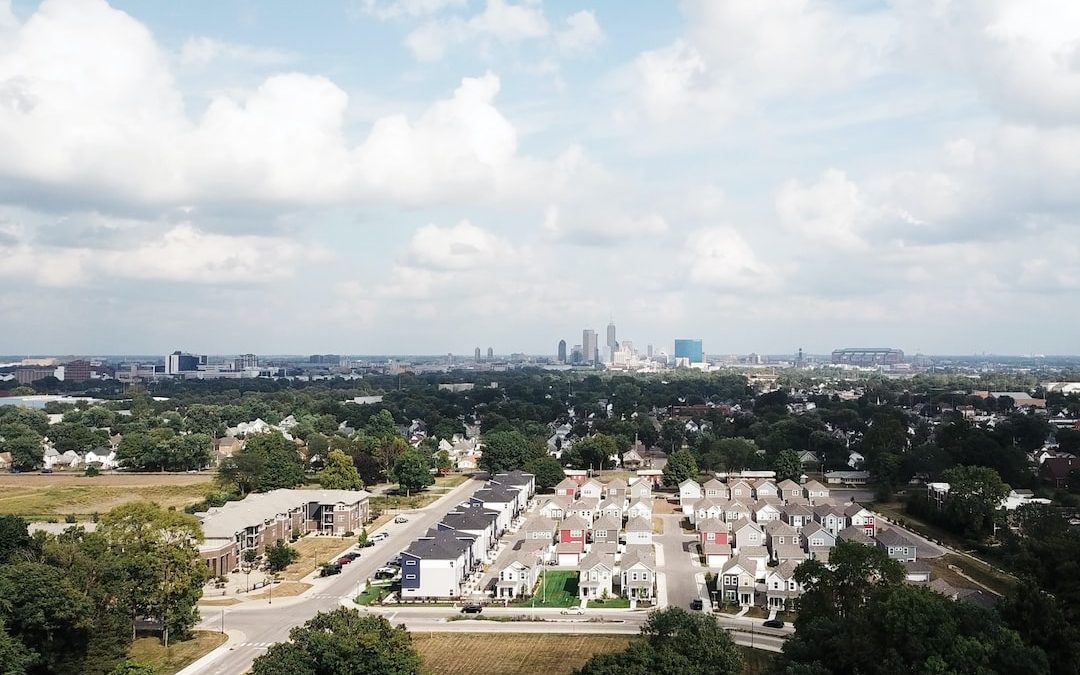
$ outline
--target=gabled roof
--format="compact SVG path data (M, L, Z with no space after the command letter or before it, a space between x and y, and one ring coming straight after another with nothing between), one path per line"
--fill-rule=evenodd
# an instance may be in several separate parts
M650 503L645 500L639 498L631 503L627 510L634 509L634 507L641 505L645 506L649 512L652 512L652 507Z
M873 540L865 534L863 528L853 525L840 530L837 535L838 539L843 541L863 544L868 545L873 545Z
M777 487L774 481L770 479L762 478L754 481L752 486L756 489L760 489L762 487L770 487L775 488Z
M591 528L593 531L600 530L616 531L622 530L621 519L610 516L603 516L591 524Z
M625 529L626 532L652 532L652 525L648 518L640 516L628 519Z
M833 535L826 530L818 522L812 522L802 528L801 535L809 540L810 537L818 534L822 534L833 539Z
M843 509L843 513L848 517L851 517L856 515L863 511L869 512L869 510L857 503L853 502Z
M606 487L609 492L614 489L617 490L625 490L629 488L627 484L623 479L617 478L610 481L606 484Z
M556 531L557 527L557 523L553 519L538 515L531 518L525 523L524 528L525 532L533 532L537 531L552 532Z
M696 525L697 532L727 532L728 530L727 524L716 518L711 517L701 520Z
M739 531L748 527L757 530L758 532L762 532L761 526L757 523L746 518L741 518L732 525L732 531L737 533Z
M708 489L727 489L727 485L714 477L704 483L701 487Z
M767 577L778 576L785 580L789 580L793 578L798 564L792 561L786 561L767 572Z
M518 498L518 489L506 487L499 485L489 484L488 486L474 493L473 499L479 501L497 503L507 503L516 501Z
M877 531L876 538L878 542L887 547L916 547L916 543L908 537L895 528L888 528Z
M700 488L702 485L692 478L688 478L678 484L680 489L685 486L689 486L692 485Z
M585 530L589 528L589 523L583 517L576 515L572 515L563 519L559 526L559 530Z
M485 529L497 520L498 516L497 512L481 508L471 508L448 513L444 517L441 521L443 524L456 530L480 530Z
M797 534L796 528L781 520L768 521L764 526L764 530L774 536L789 536Z
M790 479L786 479L777 484L778 489L787 492L793 490L801 490L801 486Z
M612 572L615 568L614 556L606 553L601 553L595 550L593 550L580 561L578 566L580 570L584 571L591 570L598 566L605 567Z
M655 558L652 547L642 546L630 546L622 556L621 565L622 569L625 570L633 566L638 565L643 566L650 570L655 570L656 565Z
M706 541L702 546L702 550L705 555L731 555L731 548L730 544L720 544L710 541Z
M796 544L785 544L774 547L773 553L777 560L805 560L807 555L800 545Z
M599 505L598 510L604 511L613 508L617 509L621 512L623 509L623 504L613 499L609 498L610 499L606 499Z
M726 562L722 569L722 574L727 574L741 572L750 576L757 568L757 564L750 561L744 561L741 555L737 555Z
M564 511L568 509L572 501L569 497L560 495L550 496L544 500L544 501L539 507L542 508L552 503L558 506Z
M810 491L828 491L828 488L819 482L815 480L808 480L803 486L805 490Z
M578 489L578 484L570 478L565 478L555 486L555 489L567 489L569 488Z
M746 557L767 558L769 554L767 548L764 546L743 546L739 548L740 556Z
M725 511L727 504L727 500L718 500L708 497L704 497L693 503L693 507L695 511L710 509L715 507L722 512Z
M577 500L570 505L570 510L586 510L593 511L597 510L599 503L599 498L590 498L586 497Z

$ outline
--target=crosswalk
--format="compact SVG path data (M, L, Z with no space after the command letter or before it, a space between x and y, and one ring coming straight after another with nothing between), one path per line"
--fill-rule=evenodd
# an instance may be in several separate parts
M267 649L277 643L271 642L244 642L239 644L236 646L243 648Z

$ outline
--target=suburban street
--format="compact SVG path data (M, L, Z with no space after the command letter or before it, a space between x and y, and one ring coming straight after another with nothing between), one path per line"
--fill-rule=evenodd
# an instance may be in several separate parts
M702 568L694 566L693 558L689 552L695 541L695 536L683 532L680 523L683 518L681 514L659 516L664 524L664 531L662 535L654 535L654 542L660 545L661 551L658 556L657 562L663 579L658 579L659 592L664 594L661 604L673 605L687 609L694 598L707 598L706 594L697 581L697 574L705 572Z

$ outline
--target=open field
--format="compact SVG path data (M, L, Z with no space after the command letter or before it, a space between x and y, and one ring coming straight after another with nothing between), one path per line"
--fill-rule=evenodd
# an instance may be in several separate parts
M1012 578L988 565L953 553L947 553L942 557L929 560L935 576L940 576L957 588L973 588L977 590L989 590L999 595L1005 595L1011 590L1015 582ZM947 568L950 566L955 567L975 581L974 583L955 571Z
M157 637L140 637L132 644L129 654L130 658L141 664L153 667L157 675L172 675L225 642L227 637L220 633L205 631L195 631L192 640L176 642L165 648Z
M268 600L272 601L273 598L282 598L295 596L300 594L312 587L311 584L298 582L286 581L279 584L271 590L264 591L256 595L248 596L248 600L258 601L259 600Z
M498 634L440 633L412 633L413 642L424 661L424 675L531 675L538 672L547 675L568 675L583 665L594 654L622 651L635 636L621 635ZM766 652L739 647L745 663L743 675L763 675L771 656Z
M666 499L652 499L652 511L654 516L681 513L681 509L677 503L670 502Z
M424 672L428 675L505 675L543 673L547 675L567 675L583 665L593 654L623 650L633 637L622 635L498 634L413 633L413 642L424 660Z
M356 543L357 538L350 538L309 535L289 544L299 552L299 558L282 573L283 577L286 581L297 581L314 571L318 565L334 560L343 552Z
M209 476L180 474L115 474L92 477L59 474L0 476L0 514L13 514L35 519L61 518L70 513L87 520L93 513L102 513L128 502L144 499L153 501L163 506L180 508L200 501L215 489Z

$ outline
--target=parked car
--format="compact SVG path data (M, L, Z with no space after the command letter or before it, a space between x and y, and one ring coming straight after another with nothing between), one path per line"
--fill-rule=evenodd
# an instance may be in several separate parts
M463 606L461 610L462 613L471 614L478 614L482 612L483 608L482 604L476 603L470 603Z
M386 533L378 533L369 537L368 541L372 543L377 543L386 539L390 536Z
M347 558L351 561L361 557L360 552L355 551L346 553L341 557Z
M324 566L320 572L320 577L325 577L340 574L342 570L342 566L338 564L329 564Z
M785 624L783 620L776 619L764 621L763 626L771 628L783 628Z
M398 574L398 570L388 566L380 568L375 572L374 576L375 580L392 579Z
M696 598L691 601L690 606L691 610L699 610L697 611L703 610L703 600L700 598Z
M563 609L560 613L563 615L585 615L585 608L581 607L570 607L572 608Z
M349 564L353 562L353 558L345 557L347 556L343 556L334 561L336 565L343 566Z
M403 523L407 523L409 519L403 516L398 516L394 519L394 523L402 524Z
M54 471L50 468L44 468L40 470L41 475L42 474L50 474Z

